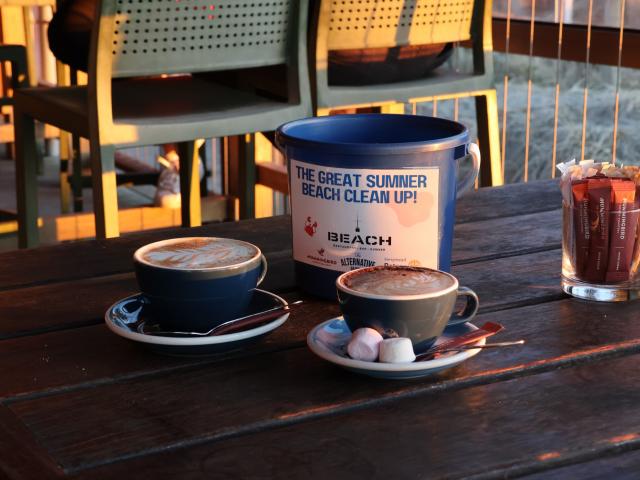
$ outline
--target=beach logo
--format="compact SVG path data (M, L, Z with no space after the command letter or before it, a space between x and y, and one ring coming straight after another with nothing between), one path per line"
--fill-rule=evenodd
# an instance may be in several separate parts
M317 230L318 225L317 221L312 221L312 219L309 215L305 221L304 230L309 236L313 237L315 234Z

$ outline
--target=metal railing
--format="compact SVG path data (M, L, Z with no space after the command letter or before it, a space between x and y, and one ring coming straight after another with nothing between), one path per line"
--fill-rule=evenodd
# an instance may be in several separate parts
M502 74L496 73L496 84L502 84L501 121L503 173L509 170L509 139L513 133L510 128L514 121L520 121L510 109L513 57L520 55L526 55L526 109L523 141L524 145L522 176L506 180L529 181L532 137L532 105L553 105L553 118L545 118L544 128L552 132L551 150L547 152L550 159L547 166L548 175L555 178L557 162L569 159L566 151L559 155L559 130L567 120L562 118L563 82L566 78L565 69L569 62L579 62L582 73L579 77L581 91L580 146L571 155L578 159L593 156L594 152L589 143L589 127L597 128L601 139L603 130L610 130L610 158L598 158L602 161L608 160L614 163L618 160L621 81L624 67L638 69L640 64L640 31L625 27L625 16L639 24L639 18L628 11L640 13L640 2L635 0L582 0L578 3L571 0L539 1L533 0L498 0L494 5L493 38L497 61L501 56ZM615 67L612 98L603 98L603 91L612 86L606 82L595 94L591 90L593 80L591 75L594 64ZM545 70L548 74L553 70L552 98L545 92L535 92L536 81L544 83L550 79L535 75L537 56L556 65ZM595 119L590 116L590 99L598 100L599 112L605 111L603 104L610 101L611 121L602 114ZM603 156L602 145L598 145L597 154ZM575 77L577 65L570 64ZM544 11L537 10L541 3ZM575 94L575 83L572 87Z

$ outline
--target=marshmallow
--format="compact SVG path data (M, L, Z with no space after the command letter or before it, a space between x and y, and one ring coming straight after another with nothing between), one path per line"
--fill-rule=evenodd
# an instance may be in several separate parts
M379 346L383 339L380 333L373 329L369 328L362 328L355 330L348 345L347 350L350 357L357 360L370 361L372 362L377 360L379 352Z
M415 361L416 356L415 356L411 340L408 338L398 337L400 338L391 338L383 340L380 344L379 358L380 362L389 363L409 363Z

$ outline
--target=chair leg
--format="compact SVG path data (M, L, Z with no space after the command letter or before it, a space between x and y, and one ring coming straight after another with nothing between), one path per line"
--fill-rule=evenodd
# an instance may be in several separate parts
M71 146L72 172L71 183L73 199L73 204L74 212L83 212L83 185L82 162L82 157L80 137L77 135L71 135Z
M255 154L255 134L248 134L228 137L226 143L226 147L225 155L227 156L229 169L228 176L229 194L239 199L239 219L255 218L255 187L256 177Z
M36 167L37 175L41 176L44 172L44 161L46 153L45 138L45 124L38 122L35 123L36 133L36 148L37 160Z
M203 163L203 169L204 173L203 177L200 182L201 196L205 198L208 194L208 178L210 178L211 172L209 169L212 168L213 162L213 141L216 141L211 139L206 139L203 143L198 150Z
M16 155L16 186L18 221L18 240L20 248L28 248L37 246L39 241L38 236L37 175L37 150L34 119L14 108L14 120Z
M498 119L498 112L496 90L487 90L481 95L475 97L479 145L482 158L480 173L480 186L498 186L504 184L504 178L501 166L499 126Z
M71 189L69 173L69 161L71 157L70 134L60 130L59 143L60 141L60 163L59 178L61 213L65 214L70 212Z
M31 86L36 86L38 83L36 68L36 63L37 63L35 50L36 46L34 36L32 32L33 15L31 6L25 6L23 9L23 22L25 38L25 45L27 53L27 62Z
M93 196L95 220L96 237L101 239L115 237L119 236L119 224L118 209L117 188L115 166L115 148L110 145L99 145L96 141L91 142L91 161Z
M199 156L194 142L182 142L177 145L180 164L180 180L181 202L182 226L187 227L199 226L202 224L201 215L200 185L199 172Z

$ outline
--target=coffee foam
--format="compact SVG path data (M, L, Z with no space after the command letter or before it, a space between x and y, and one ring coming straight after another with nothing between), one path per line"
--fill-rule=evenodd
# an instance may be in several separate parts
M191 238L161 245L155 248L150 248L142 254L142 260L156 266L179 269L202 269L232 266L247 261L256 256L258 250L250 244L230 239L206 238Z
M359 292L384 296L404 296L437 293L453 286L455 282L450 276L432 270L409 267L386 267L384 268L372 268L354 272L344 277L343 283L346 287Z

